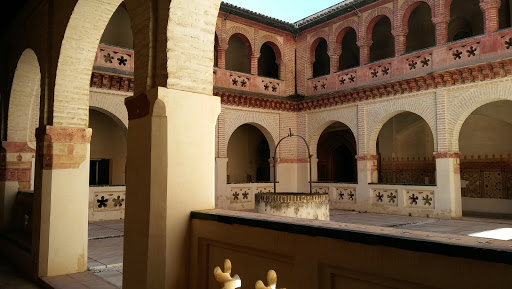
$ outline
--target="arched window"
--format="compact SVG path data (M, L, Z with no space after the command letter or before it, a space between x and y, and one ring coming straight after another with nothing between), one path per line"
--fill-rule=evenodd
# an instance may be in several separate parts
M359 66L360 56L360 52L359 48L357 44L357 37L356 32L353 28L349 28L344 35L341 41L341 53L339 57L339 70L343 70Z
M395 52L394 41L394 37L391 32L391 22L389 18L383 15L375 24L372 30L372 44L370 48L370 62L372 62L388 58L393 57Z
M450 6L450 20L448 28L448 41L455 41L474 36L479 35L484 33L483 13L479 5L479 0L453 0Z
M245 73L250 73L251 69L250 56L252 55L252 51L248 39L244 36L240 34L236 34L231 36L228 42L228 48L226 52L226 69Z
M275 49L279 49L273 43L267 42L262 45L260 52L260 56L258 60L258 75L261 76L274 78L279 79L279 71L278 58L276 54Z
M431 19L432 15L430 6L426 2L422 2L416 7L415 7L409 16L407 26L408 28L408 32L406 40L406 52L410 52L430 47L435 46L435 27Z
M396 184L435 184L435 162L433 158L434 146L434 137L428 124L422 117L410 112L403 112L391 118L384 124L379 133L377 142L379 183Z
M122 4L120 5L114 13L105 29L101 38L100 43L122 47L126 48L133 49L133 36L132 32L130 19L128 13Z
M330 58L327 51L328 47L327 41L325 39L321 38L322 39L316 40L318 41L315 48L314 53L313 73L313 77L317 77L330 74Z

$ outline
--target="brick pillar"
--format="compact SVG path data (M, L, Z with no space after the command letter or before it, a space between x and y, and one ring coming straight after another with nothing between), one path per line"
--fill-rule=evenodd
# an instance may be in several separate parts
M254 54L250 56L251 66L251 74L256 75L258 74L258 60L260 56L260 54Z
M397 56L397 57L405 53L406 51L406 39L407 31L399 30L397 31L393 31L394 38L395 42L395 56Z
M315 156L314 155L311 159L311 171L312 169L311 175L313 183L318 181L318 158Z
M360 65L362 66L366 64L370 61L370 47L372 44L372 40L366 41L362 40L364 41L358 41L357 44L360 48Z
M332 74L337 72L338 70L339 72L339 54L335 53L332 53L328 56L330 56L330 73Z
M215 182L216 180L215 187L215 208L222 209L229 209L229 199L226 195L227 191L227 168L228 158L215 158Z
M439 17L435 18L432 18L433 23L435 24L436 34L436 45L439 46L443 44L448 42L448 29L449 19L446 17Z
M15 226L15 229L23 229L16 225L23 225L23 219L12 220L13 212L12 210L17 196L18 191L28 191L32 189L31 183L32 167L32 160L36 151L28 146L27 142L13 142L7 141L2 143L2 150L0 154L0 228L5 228Z
M32 241L34 256L37 260L39 276L52 276L87 271L87 245L88 240L87 227L88 222L90 142L92 130L88 128L77 128L53 126L38 128L37 136L36 172L33 213L35 228Z
M217 62L219 68L224 69L225 69L226 63L226 56L227 46L225 47L221 47L219 44L219 46L217 49Z
M501 5L501 1L497 0L485 0L481 2L480 1L480 6L483 12L484 16L485 30L485 34L490 34L495 31L499 29L499 19L498 12L499 8Z
M456 152L437 152L434 153L436 160L436 174L437 194L435 200L435 207L438 214L436 217L446 218L457 217L462 217L461 189L460 166L460 153Z

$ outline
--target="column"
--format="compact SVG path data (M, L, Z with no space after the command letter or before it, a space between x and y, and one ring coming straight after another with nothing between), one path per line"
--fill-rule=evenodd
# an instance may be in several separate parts
M314 155L311 159L311 168L312 172L311 173L312 181L314 182L318 182L318 158L315 156Z
M220 98L211 95L158 87L148 91L146 95L139 95L125 99L129 117L127 169L127 194L130 199L126 202L123 288L128 289L151 288L175 288L189 274L190 250L190 212L195 210L214 209L215 202L215 124L220 111ZM194 115L194 121L190 120L190 115Z
M226 58L227 44L224 48L222 45L219 45L217 49L217 63L219 68L221 69L225 69L226 65Z
M498 12L499 8L501 5L501 1L499 0L485 0L480 2L480 6L483 12L484 16L485 30L485 34L490 34L499 29L499 17Z
M432 18L432 20L435 25L436 33L436 45L439 46L449 41L448 36L448 28L449 20L447 17L441 16L442 17Z
M24 219L12 220L11 219L13 212L12 210L17 196L18 191L28 191L32 189L31 181L32 177L32 161L35 154L35 149L31 148L26 142L18 142L6 141L2 143L2 148L0 164L0 229L4 229L12 225L14 225L12 221L19 226L23 226ZM31 228L24 228L30 232ZM19 227L15 229L23 229Z
M407 31L401 30L397 30L399 31L393 31L394 38L395 42L395 55L396 57L400 56L406 52L406 39Z
M32 239L34 260L38 265L38 276L52 276L87 271L89 179L90 142L92 130L88 128L77 128L54 126L48 126L37 129L37 146L36 171L33 212L35 228Z
M258 75L258 60L260 56L259 52L258 54L255 54L251 55L250 59L251 63L251 74L256 75Z
M360 48L360 66L362 66L370 62L370 48L372 44L372 41L370 40L364 40L362 41L358 41L357 44Z
M222 209L229 209L229 195L227 191L227 170L228 158L216 158L215 161L215 197L216 195L215 202L215 208Z
M339 54L335 53L332 53L328 56L330 56L330 74L331 74L335 73L339 71Z
M437 191L435 203L435 208L439 215L437 217L451 218L452 217L462 217L461 189L460 166L460 153L456 152L436 152L434 155L436 159L436 175Z

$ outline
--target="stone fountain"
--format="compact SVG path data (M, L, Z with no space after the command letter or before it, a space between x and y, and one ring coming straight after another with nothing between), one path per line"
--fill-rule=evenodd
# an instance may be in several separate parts
M292 134L291 128L289 134L280 140L275 147L273 160L274 170L274 188L272 193L259 193L255 194L255 207L258 213L304 218L323 220L329 220L329 195L326 193L312 193L311 162L312 156L307 141L301 136ZM276 187L276 157L277 149L283 140L292 137L298 137L303 140L307 148L309 163L309 193L301 192L277 192Z

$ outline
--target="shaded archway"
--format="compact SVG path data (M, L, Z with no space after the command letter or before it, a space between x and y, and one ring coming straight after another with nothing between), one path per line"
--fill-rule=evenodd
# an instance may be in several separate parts
M260 51L260 56L258 59L258 75L261 76L273 78L278 79L280 78L279 72L281 60L281 54L277 45L271 42L266 42L261 46Z
M408 31L406 41L406 52L410 52L426 48L435 46L435 27L432 21L432 14L431 7L427 3L423 2L417 2L406 10L406 14L408 14L408 10L412 9L408 17L407 22L407 29Z
M89 114L89 127L93 129L94 133L91 138L90 176L89 181L89 185L125 185L125 175L127 144L127 128L120 125L121 121L114 118L116 117L112 114L97 108L91 107Z
M340 49L341 53L339 57L339 71L359 66L360 56L360 52L359 48L357 44L357 35L355 30L351 26L347 29L342 31L338 37L337 45L341 46Z
M461 177L461 185L463 214L469 215L473 214L506 215L512 216L512 100L502 100L485 104L474 110L465 120L460 131L459 138Z
M318 162L317 166L318 180L320 182L357 182L357 168L356 157L357 153L356 144L356 140L350 128L345 124L338 122L334 122L323 131L318 141L317 150L317 154Z
M403 112L394 116L383 125L379 133L377 141L378 166L379 174L379 183L398 184L435 184L435 160L433 159L434 145L434 140L432 132L429 125L423 118L416 114L409 112Z
M214 67L218 67L218 53L219 45L219 41L217 33L215 33L214 46Z
M246 36L242 34L236 33L229 38L228 44L228 48L226 52L226 69L229 70L250 74L251 70L251 62L250 58L252 54L252 49L249 41Z
M474 36L479 35L484 33L483 13L479 5L481 1L477 0L453 0L450 5L450 21L448 27L448 41L455 41Z
M312 65L313 69L313 78L330 74L330 58L328 54L328 45L327 41L323 38L319 38L313 42L311 49L313 54L311 56L314 61Z
M236 129L230 137L227 148L228 161L227 168L227 183L233 183L267 182L270 181L270 162L271 152L268 140L260 129L251 124L244 124Z
M394 56L395 50L394 36L392 34L392 27L390 19L386 16L381 15L377 17L369 23L374 26L370 28L372 32L371 33L372 44L370 48L370 62L372 62L392 57Z

